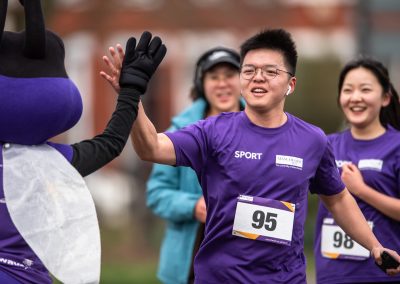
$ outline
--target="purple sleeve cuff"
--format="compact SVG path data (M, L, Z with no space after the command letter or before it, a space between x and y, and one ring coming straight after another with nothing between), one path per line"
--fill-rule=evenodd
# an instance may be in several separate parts
M73 155L73 149L71 145L55 143L51 142L47 142L48 145L54 148L58 151L71 163Z

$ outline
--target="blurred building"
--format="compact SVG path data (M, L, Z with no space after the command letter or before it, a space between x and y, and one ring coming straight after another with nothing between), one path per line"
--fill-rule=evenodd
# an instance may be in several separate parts
M98 74L103 67L100 57L107 52L107 47L118 42L124 44L129 35L139 37L142 31L147 30L161 36L168 48L167 56L152 82L150 93L146 98L146 102L150 109L150 114L159 130L163 130L168 126L171 115L180 111L190 102L188 96L191 84L195 60L202 51L217 45L224 45L238 49L241 42L249 35L263 28L284 27L292 32L298 45L300 56L313 58L333 55L344 61L355 54L357 37L355 35L354 14L357 1L317 0L304 1L292 0L184 0L116 0L112 1L92 0L56 0L49 18L49 26L63 36L67 45L71 76L75 76L87 98L87 102L92 102L92 109L87 110L89 124L94 125L94 131L99 131L103 128L112 109L114 99Z

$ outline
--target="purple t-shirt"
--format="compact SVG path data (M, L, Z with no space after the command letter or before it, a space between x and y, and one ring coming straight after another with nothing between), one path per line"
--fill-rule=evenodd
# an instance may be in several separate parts
M167 134L174 144L176 155L176 165L181 166L190 166L196 171L205 197L207 208L207 215L205 237L195 259L195 269L196 283L306 283L305 262L303 247L304 224L306 217L308 191L330 195L341 192L344 187L336 168L334 158L326 137L321 130L289 114L287 122L279 128L265 128L254 125L243 112L227 113L201 121L182 130ZM246 195L294 203L296 207L294 218L292 240L290 246L232 236L232 231L238 195Z
M0 270L5 272L12 276L23 284L39 283L41 284L52 283L49 273L37 256L30 248L18 231L14 225L7 209L4 197L3 184L3 158L2 151L0 151L0 218L1 222L0 237ZM51 143L47 143L57 150L70 162L72 158L73 151L71 146L67 145ZM4 143L0 143L1 148Z
M344 163L351 162L359 167L365 183L376 190L391 197L400 198L400 132L399 132L390 127L384 134L374 140L357 140L353 138L349 130L337 134L329 135L329 141L331 142L338 167L341 173L341 167ZM324 206L320 203L318 212L316 228L315 245L314 249L317 278L318 284L339 283L346 283L369 282L373 283L388 282L392 281L398 283L400 282L400 275L395 277L389 277L376 266L372 257L362 260L334 259L324 258L321 253L321 229L324 218L333 218ZM386 216L373 207L364 202L361 199L355 198L366 219L373 222L373 231L376 236L383 246L396 251L400 252L400 222L394 220Z

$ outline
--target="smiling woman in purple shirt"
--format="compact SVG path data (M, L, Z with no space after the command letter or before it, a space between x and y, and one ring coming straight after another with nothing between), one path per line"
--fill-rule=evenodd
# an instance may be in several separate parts
M367 58L361 58L347 64L340 73L338 102L350 127L342 132L333 134L328 137L332 145L337 165L343 181L356 200L371 228L383 246L400 252L400 131L400 108L398 94L391 83L387 69L380 62ZM400 276L389 277L376 268L374 260L370 258L370 252L344 233L342 229L336 225L326 207L320 203L317 220L315 244L315 250L317 281L319 284L340 283L400 283Z

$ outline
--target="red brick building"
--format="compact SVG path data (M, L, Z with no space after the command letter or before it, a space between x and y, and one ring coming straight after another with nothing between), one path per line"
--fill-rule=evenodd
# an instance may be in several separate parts
M48 25L63 37L66 43L70 74L77 82L85 98L86 117L94 127L95 132L100 131L104 126L113 107L114 98L110 89L97 74L104 66L100 58L107 51L107 47L118 42L124 44L129 35L139 36L143 30L148 30L162 37L168 48L168 52L151 85L150 93L146 98L146 102L150 107L150 115L155 119L158 129L163 130L168 127L170 116L179 111L189 103L188 94L191 84L194 65L197 56L206 49L218 45L225 45L238 49L241 42L249 35L263 28L284 27L292 32L299 48L300 57L321 57L332 55L344 60L352 56L356 49L356 41L353 18L355 1L290 1L240 0L124 0L105 1L101 0L63 0L58 0L52 7L52 11L48 18Z

